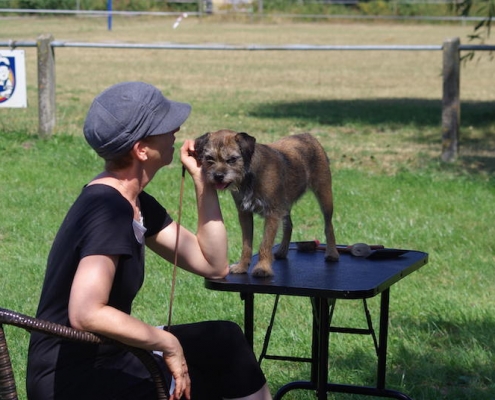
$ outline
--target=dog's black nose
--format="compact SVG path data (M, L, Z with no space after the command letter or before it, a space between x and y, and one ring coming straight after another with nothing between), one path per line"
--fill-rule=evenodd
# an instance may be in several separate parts
M223 180L225 176L223 173L215 173L214 176L213 175L215 181L220 183L224 181Z

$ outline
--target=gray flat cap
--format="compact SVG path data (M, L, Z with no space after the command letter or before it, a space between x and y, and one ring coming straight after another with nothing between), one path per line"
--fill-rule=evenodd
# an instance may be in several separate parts
M90 146L104 159L111 159L129 152L137 141L149 136L167 133L173 131L181 126L188 117L191 111L191 106L186 103L175 102L168 99L155 87L149 84L141 82L123 82L112 86L100 93L94 100L88 112L83 129L85 137Z

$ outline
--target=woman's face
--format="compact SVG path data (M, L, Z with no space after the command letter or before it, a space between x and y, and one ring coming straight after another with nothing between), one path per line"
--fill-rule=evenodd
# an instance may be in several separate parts
M172 162L173 158L175 138L175 133L179 131L180 127L174 131L158 135L150 136L145 140L149 150L148 154L149 160L156 160L158 164L157 167L159 168L163 166L168 165Z

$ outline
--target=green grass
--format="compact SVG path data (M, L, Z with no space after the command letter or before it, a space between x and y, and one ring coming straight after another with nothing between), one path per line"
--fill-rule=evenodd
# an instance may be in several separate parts
M192 102L194 111L178 138L195 137L208 130L229 128L247 131L263 142L291 133L309 131L320 139L332 160L335 202L335 226L338 243L366 242L425 251L430 255L429 264L392 288L387 386L403 391L416 399L494 399L495 318L494 171L495 98L492 88L493 63L485 61L464 66L461 77L462 115L461 153L458 161L447 165L439 162L440 138L441 54L429 52L340 52L336 53L145 51L57 49L57 131L51 139L37 138L35 53L27 48L29 109L0 109L0 306L31 314L35 312L49 248L60 222L83 185L103 166L79 134L90 100L105 87L119 80L142 79L156 84L171 98ZM186 19L176 31L171 30L172 21L157 19L116 19L111 34L102 19L33 18L27 20L4 20L0 26L0 38L35 39L39 33L52 32L57 40L148 42L175 41L180 42L382 44L439 44L446 37L469 34L470 26L305 24L216 24ZM243 305L237 294L206 291L201 278L179 271L173 321L177 323L208 319L227 319L243 323ZM371 338L333 334L330 345L330 375L333 382L374 384L374 355ZM269 352L306 356L310 355L310 305L307 299L285 296L281 301ZM164 324L167 315L172 267L149 252L146 284L135 303L134 314L152 324ZM294 207L294 240L323 239L322 225L314 198L308 194ZM158 174L148 189L176 216L181 170L177 160ZM309 378L308 365L264 360L262 365L273 393L288 380ZM221 203L229 234L230 260L236 261L240 253L240 231L231 195L221 192ZM16 329L6 328L22 399L26 350L28 335ZM273 296L256 296L255 341L258 354L270 314ZM334 320L359 326L365 323L359 301L342 301L338 303ZM194 198L191 182L186 180L183 224L195 229ZM295 391L284 398L300 400L314 398L313 394ZM370 299L370 307L377 325L378 299ZM261 235L262 220L256 219L257 244ZM329 399L360 398L356 396L329 395Z

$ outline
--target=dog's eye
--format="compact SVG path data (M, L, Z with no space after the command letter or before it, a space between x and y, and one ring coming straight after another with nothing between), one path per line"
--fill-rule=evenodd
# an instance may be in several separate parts
M227 163L231 165L236 163L239 158L240 157L232 157L228 159L227 158Z
M210 164L212 164L216 161L215 160L212 156L206 156L205 159L206 162Z

